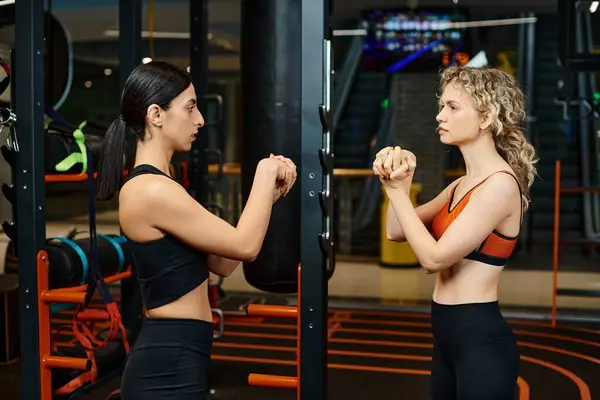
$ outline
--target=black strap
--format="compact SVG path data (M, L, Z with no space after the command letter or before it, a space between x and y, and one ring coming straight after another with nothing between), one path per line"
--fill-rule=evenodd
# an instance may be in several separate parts
M96 224L95 203L95 191L94 164L93 155L89 148L86 147L88 167L89 211L89 238L90 242L89 261L88 288L87 286L84 308L87 308L98 284L99 285L100 293L105 304L113 303L113 299L100 270L99 263L99 258L97 244Z
M481 253L477 250L475 250L463 258L481 262L487 264L495 266L503 266L507 264L509 258L500 257L496 257L485 253Z
M128 180L141 175L147 174L162 175L174 180L173 177L165 173L159 169L149 164L140 164L131 171L127 179Z

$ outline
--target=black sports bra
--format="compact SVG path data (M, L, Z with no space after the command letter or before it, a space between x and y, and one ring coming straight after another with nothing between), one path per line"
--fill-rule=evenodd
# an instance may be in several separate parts
M207 264L207 255L190 247L171 235L168 234L159 239L142 242L137 242L128 238L128 244L131 250L135 273L140 286L143 301L145 309L152 309L169 303L188 293L200 285L210 277ZM153 174L166 176L172 178L151 165L144 164L135 167L128 177L127 181L144 174Z

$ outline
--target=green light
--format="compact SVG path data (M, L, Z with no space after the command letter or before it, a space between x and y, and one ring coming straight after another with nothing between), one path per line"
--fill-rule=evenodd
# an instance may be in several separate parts
M596 100L600 100L600 92L595 92L594 95L594 99Z
M387 98L383 100L381 104L381 108L386 109L388 108L389 104L389 98L388 100Z

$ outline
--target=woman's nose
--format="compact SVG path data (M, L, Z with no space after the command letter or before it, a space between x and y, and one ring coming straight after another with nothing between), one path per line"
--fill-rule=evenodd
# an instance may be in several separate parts
M198 113L198 117L195 123L199 128L203 127L205 123L203 116L199 111Z

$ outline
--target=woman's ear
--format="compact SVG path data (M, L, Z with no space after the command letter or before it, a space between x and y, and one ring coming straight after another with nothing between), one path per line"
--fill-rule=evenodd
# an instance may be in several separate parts
M487 131L491 127L493 118L492 117L492 112L488 111L489 112L482 113L480 125L480 130L483 131Z
M155 104L153 104L148 107L147 112L147 116L146 116L149 123L157 127L161 127L163 123L162 117L163 117L161 108Z

